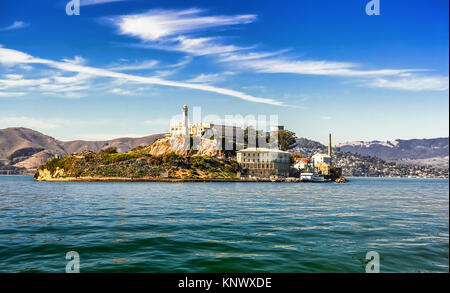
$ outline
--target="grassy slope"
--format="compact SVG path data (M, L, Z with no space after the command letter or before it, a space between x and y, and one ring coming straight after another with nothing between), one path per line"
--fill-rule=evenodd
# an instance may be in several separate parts
M170 178L186 178L201 179L205 178L224 179L235 178L236 174L239 170L239 166L236 161L219 159L211 157L201 156L182 156L172 153L160 156L153 156L148 153L148 149L139 149L124 153L110 153L103 151L97 153L91 152L84 152L80 154L67 156L60 158L55 158L40 167L38 171L46 169L53 175L58 167L64 169L63 177L124 177L129 178L160 177L167 173ZM38 172L35 176L36 179Z

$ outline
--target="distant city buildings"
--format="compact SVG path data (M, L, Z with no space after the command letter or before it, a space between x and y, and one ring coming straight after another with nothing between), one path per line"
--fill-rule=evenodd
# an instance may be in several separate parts
M343 173L341 168L337 168L332 165L332 155L331 138L331 134L329 134L328 152L327 154L319 153L314 154L311 158L301 158L297 159L293 167L302 173L311 173L323 175L339 174Z

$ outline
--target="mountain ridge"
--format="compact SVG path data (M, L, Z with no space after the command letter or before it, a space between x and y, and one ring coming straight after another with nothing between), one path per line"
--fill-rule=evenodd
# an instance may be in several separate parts
M164 137L164 134L155 134L137 138L119 138L110 140L98 141L88 141L82 140L66 141L62 141L34 130L22 127L12 127L10 128L0 129L0 170L9 171L13 173L26 171L31 172L56 155L64 156L85 150L89 150L97 152L106 147L115 146L119 152L125 152L137 146L145 146L150 144L157 139Z
M386 161L408 164L430 165L439 166L449 166L449 137L439 137L441 138L423 139L408 139L410 140L399 139L392 141L356 141L343 143L336 145L337 149L344 152L348 152L361 155L377 157Z

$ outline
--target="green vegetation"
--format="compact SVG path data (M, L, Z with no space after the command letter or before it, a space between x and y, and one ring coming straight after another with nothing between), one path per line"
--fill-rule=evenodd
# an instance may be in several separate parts
M117 153L116 147L109 147L97 153L88 151L60 158L54 158L39 168L38 172L35 176L36 179L39 174L39 170L48 170L52 176L69 177L111 177L134 178L152 177L153 178L163 177L176 178L195 178L199 179L206 178L236 178L236 174L240 171L239 165L236 161L204 156L182 156L173 152L171 153L159 156L152 156L145 147L138 147L126 153ZM64 170L57 173L56 170Z
M282 130L278 131L278 143L281 150L285 151L289 149L296 141L296 136L294 132L287 130Z

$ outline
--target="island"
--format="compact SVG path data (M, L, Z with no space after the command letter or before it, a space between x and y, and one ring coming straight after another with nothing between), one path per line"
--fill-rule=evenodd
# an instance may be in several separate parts
M34 176L36 181L102 181L106 182L127 181L166 181L170 182L193 181L295 182L328 182L345 183L346 179L342 175L342 169L332 164L331 134L330 133L327 153L317 153L310 158L287 151L296 143L296 134L286 129L281 125L272 126L269 133L249 127L245 129L235 126L219 125L208 123L188 123L188 105L182 107L182 121L171 125L171 132L145 146L139 145L126 152L119 153L117 147L112 146L106 147L97 152L86 150L62 157L56 156L39 167Z
M172 152L154 155L152 153L152 146L135 148L128 152L118 154L115 147L110 147L98 152L85 151L59 158L55 157L40 167L34 176L36 181L78 181L91 182L95 181L106 182L135 181L167 181L171 182L186 181L232 181L239 180L240 166L235 160L202 155L182 155Z

